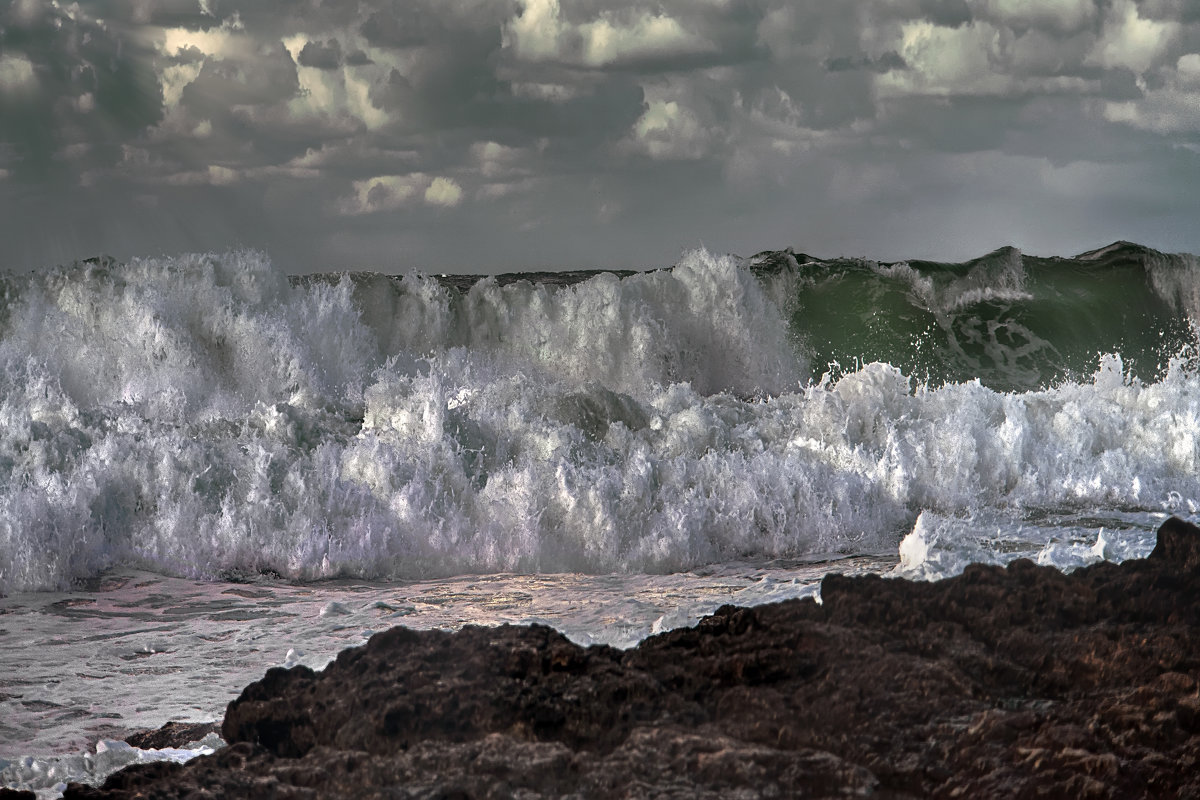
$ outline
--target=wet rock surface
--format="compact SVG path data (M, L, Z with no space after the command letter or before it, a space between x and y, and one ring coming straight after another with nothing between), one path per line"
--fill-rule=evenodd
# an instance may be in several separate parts
M220 733L221 723L211 722L188 722L170 721L157 729L136 732L125 737L125 741L136 748L145 749L181 748L189 744L200 740L210 733Z
M337 797L399 798L606 797L1036 797L1061 798L1200 797L1200 528L1172 518L1161 527L1155 552L1147 560L1098 565L1067 575L1020 560L1006 568L973 566L956 578L932 584L830 575L822 583L823 606L804 599L750 609L725 607L695 627L650 638L633 650L582 649L547 627L468 628L453 634L395 628L342 655L319 675L303 667L271 670L229 706L221 734L232 746L184 765L152 764L127 768L98 788L71 785L66 798Z

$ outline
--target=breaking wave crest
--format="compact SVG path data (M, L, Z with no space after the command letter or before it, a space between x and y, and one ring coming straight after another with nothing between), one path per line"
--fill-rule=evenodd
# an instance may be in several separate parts
M1033 260L1007 249L963 265L822 262L785 251L743 261L696 251L670 270L580 280L480 280L467 287L429 277L360 275L289 278L254 251L78 265L4 279L0 313L0 591L60 587L120 563L202 578L269 571L299 579L345 576L388 578L494 571L670 571L731 559L892 550L923 511L954 517L983 509L1162 508L1200 498L1200 387L1189 355L1198 282L1195 262L1126 246L1073 259ZM1055 327L1068 310L1083 318Z

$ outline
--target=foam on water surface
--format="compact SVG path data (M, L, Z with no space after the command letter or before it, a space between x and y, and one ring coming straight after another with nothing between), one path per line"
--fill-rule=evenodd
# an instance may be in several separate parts
M1113 511L1094 514L1047 514L1033 519L1015 520L993 512L960 519L926 511L919 515L912 529L898 545L899 561L891 575L914 580L937 580L959 574L967 565L975 563L1004 565L1021 558L1029 559L1040 565L1067 571L1103 561L1118 563L1130 559L1147 557L1155 546L1154 530L1168 517L1165 513L1125 512Z
M811 383L803 347L766 286L733 259L695 253L672 270L620 278L603 274L569 287L482 279L461 295L430 279L371 276L290 283L259 254L236 253L73 268L8 281L0 368L0 591L61 588L121 564L203 579L266 570L291 578L415 579L468 572L675 572L703 564L828 552L890 553L923 511L964 518L993 508L1018 521L1031 514L1101 508L1153 512L1200 497L1200 380L1186 357L1174 358L1154 382L1136 377L1116 354L1094 357L1092 374L1043 388L1005 392L977 380L922 385L893 365L873 361ZM939 304L956 309L984 287L1019 292L1024 268L1012 252L985 259L950 281L927 268Z
M195 757L211 754L227 744L214 732L199 740L186 743L181 748L143 749L134 747L121 740L99 740L94 751L69 755L42 757L28 756L12 760L0 758L0 785L20 790L34 791L39 800L51 800L62 796L69 782L101 785L109 775L130 765L158 762L185 763Z
M456 629L466 624L543 623L555 627L580 644L632 645L651 633L692 623L727 602L745 605L816 594L821 576L832 567L849 572L890 570L895 558L834 559L784 563L730 564L678 575L495 574L389 584L339 582L299 585L264 579L248 583L201 582L140 572L112 573L86 590L16 594L0 599L0 662L7 666L0 678L0 757L14 761L23 756L83 752L100 740L120 738L133 731L158 727L168 720L219 721L228 702L269 667L304 665L320 669L343 648L361 644L373 633L400 624L418 628Z

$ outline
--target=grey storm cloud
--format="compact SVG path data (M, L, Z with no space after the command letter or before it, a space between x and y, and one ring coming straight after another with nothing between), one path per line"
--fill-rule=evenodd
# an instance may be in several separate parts
M815 0L368 0L357 3L223 0L0 0L0 263L20 267L108 252L118 256L248 245L264 248L289 271L359 267L487 270L550 267L661 265L695 244L739 252L794 245L812 252L887 257L968 257L1009 242L1036 252L1066 253L1125 237L1166 249L1200 250L1194 186L1200 170L1200 5L1184 0L870 0L846 4Z
M337 39L330 39L323 42L313 41L307 42L300 51L297 60L298 65L315 68L331 70L339 68L343 62L341 48Z
M125 39L118 27L40 3L16 2L0 12L0 144L8 155L4 168L24 176L39 180L56 167L56 161L93 149L102 157L111 157L114 148L157 123L163 113L158 77L152 65L152 52L141 44Z
M908 65L900 55L894 51L889 51L876 58L862 56L858 57L843 56L827 60L824 65L828 71L833 72L865 69L881 73L897 70L907 69Z

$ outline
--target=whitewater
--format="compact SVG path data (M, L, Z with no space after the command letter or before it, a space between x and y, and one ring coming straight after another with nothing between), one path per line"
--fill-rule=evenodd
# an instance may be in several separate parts
M116 261L100 259L0 278L0 620L0 783L52 793L64 775L95 776L104 764L147 756L104 743L99 752L64 756L130 729L177 719L216 719L241 686L272 665L323 664L339 650L395 623L429 628L546 620L579 641L627 645L731 602L748 604L816 594L821 576L830 570L882 572L936 580L975 562L1004 563L1023 556L1062 568L1147 555L1166 514L1194 517L1200 489L1200 371L1197 367L1200 262L1121 242L1072 258L1034 258L1009 247L957 264L816 259L787 249L744 258L692 251L671 268L637 273L556 273L481 277L362 274L294 276L253 250Z

